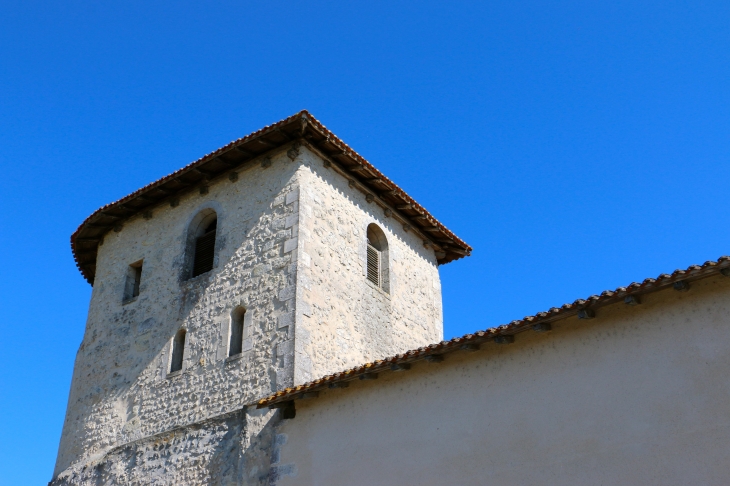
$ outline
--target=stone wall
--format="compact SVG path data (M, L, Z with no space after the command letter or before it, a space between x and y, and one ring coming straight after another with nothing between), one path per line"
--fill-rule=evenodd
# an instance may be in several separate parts
M192 193L180 199L179 205L154 208L151 220L138 217L126 223L120 233L108 232L98 254L96 276L85 334L77 356L55 474L59 474L73 464L94 460L115 447L236 410L264 395L293 383L292 357L285 354L293 348L291 322L285 318L293 313L296 277L296 241L298 206L297 165L282 152L272 154L272 164L267 169L258 164L240 174L237 181L222 180L211 183L207 194ZM185 254L189 223L204 209L214 209L218 216L215 268L210 272L186 281ZM234 307L243 306L246 310L244 352L236 359L227 358L228 328ZM171 340L180 327L187 330L183 371L175 377L168 376ZM131 302L123 303L125 276L129 265L143 259L140 295Z
M303 146L293 162L283 150L269 154L272 163L256 164L232 178L217 179L205 190L189 194L174 205L155 208L152 214L126 222L120 232L108 232L98 254L96 276L85 334L77 355L69 401L55 472L55 484L143 483L145 475L166 484L211 484L228 474L232 484L256 484L261 464L276 460L277 448L267 439L271 421L254 415L236 419L243 408L275 390L441 340L443 331L439 274L434 251L423 246L423 238L405 229L348 184L348 179L323 166L323 159ZM190 279L191 228L199 224L200 215L214 210L217 214L216 260L212 271ZM372 285L365 277L366 228L374 222L385 232L388 242L389 292ZM228 338L233 313L245 307L243 353L228 358ZM181 329L187 330L182 372L169 373L173 337ZM143 260L139 297L123 301L129 265ZM255 466L232 459L255 453L261 456ZM278 466L265 473L271 478L284 475L288 469ZM232 461L230 470L221 465L224 458ZM163 455L159 450L160 439L167 444Z
M349 186L348 179L323 165L323 159L303 147L299 172L300 196L298 273L299 287L296 335L296 357L295 382L299 383L439 341L443 338L443 327L440 280L434 250L424 247L422 238L412 231L408 232L394 218L388 218L377 204L367 202L365 194ZM390 288L388 293L366 280L366 229L371 222L377 224L386 234L389 250Z
M69 468L51 482L50 486L87 486L110 485L141 486L152 484L163 486L217 485L266 486L276 484L277 480L295 472L291 466L279 464L279 453L281 446L285 444L285 437L277 433L280 420L276 413L240 410L130 442L110 450L103 456L95 460Z

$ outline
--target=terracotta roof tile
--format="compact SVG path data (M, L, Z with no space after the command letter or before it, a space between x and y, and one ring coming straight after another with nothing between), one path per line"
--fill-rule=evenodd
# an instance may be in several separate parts
M499 336L513 336L542 323L548 323L576 315L578 311L586 308L595 309L622 301L629 295L637 296L669 288L676 282L697 280L716 275L725 269L730 276L730 257L722 256L716 261L708 261L701 265L693 265L684 270L677 270L671 274L662 274L655 279L649 278L645 279L642 284L633 283L628 286L602 292L600 296L592 296L587 299L579 299L571 304L565 304L559 308L554 307L548 312L544 312L492 328L415 349L383 360L379 360L340 372L332 374L294 388L288 388L261 399L256 404L259 409L279 403L297 399L300 393L324 389L335 383L354 380L363 373L390 371L390 365L409 363L426 359L430 356L441 355L457 351L465 344L479 344L488 342Z
M392 206L402 206L408 208L394 211L400 220L409 222L409 227L417 231L436 249L439 263L447 263L470 254L472 248L449 230L412 198L371 164L341 140L308 112L304 110L295 115L263 128L230 143L212 152L184 167L112 203L105 205L90 215L71 236L71 247L77 266L86 280L93 284L98 247L109 230L120 230L125 221L194 190L237 169L243 168L261 159L268 153L283 147L304 144L324 157L333 169L358 182L360 189L370 191L379 201ZM364 170L368 177L360 173Z

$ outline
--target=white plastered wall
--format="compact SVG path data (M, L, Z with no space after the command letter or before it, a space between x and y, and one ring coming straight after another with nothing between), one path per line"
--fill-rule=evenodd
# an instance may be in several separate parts
M376 484L434 485L453 484L549 485L579 484L584 485L723 485L730 476L730 379L730 279L721 276L694 283L686 294L669 289L643 297L641 306L616 305L598 310L596 318L587 322L572 318L556 323L549 333L520 333L513 345L484 344L479 352L451 352L442 363L417 362L409 372L382 373L377 381L358 382L346 389L323 391L317 399L296 401L296 418L284 422L280 430L282 448L278 466L289 473L281 478L278 485L325 484L371 485Z

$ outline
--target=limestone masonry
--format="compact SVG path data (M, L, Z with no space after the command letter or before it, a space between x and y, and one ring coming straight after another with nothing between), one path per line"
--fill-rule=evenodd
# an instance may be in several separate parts
M471 248L306 111L240 139L92 214L72 236L72 250L80 271L93 286L86 329L78 351L52 486L352 485L620 485L725 485L730 475L730 379L730 256L652 278L444 342L439 266L470 254Z
M143 214L133 216L101 237L96 255L91 303L84 337L78 351L53 484L151 484L248 484L268 484L273 476L271 463L277 447L275 433L276 413L246 407L272 392L333 372L443 339L440 279L435 247L424 243L424 236L393 217L397 209L384 208L332 167L333 162L300 141L267 151L230 177L222 177ZM216 221L212 270L191 278L198 226ZM380 250L380 284L367 279L368 229L382 233L387 249ZM232 328L236 312L243 314L241 353L228 356ZM174 337L184 331L181 371L172 371ZM142 267L136 296L129 296L129 265Z

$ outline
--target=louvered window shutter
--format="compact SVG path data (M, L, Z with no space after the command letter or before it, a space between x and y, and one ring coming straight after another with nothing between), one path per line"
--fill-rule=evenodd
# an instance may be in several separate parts
M194 261L192 278L209 271L213 268L216 233L216 230L213 230L200 237L196 240Z
M380 287L380 252L368 243L367 248L367 279L369 280L377 286Z

